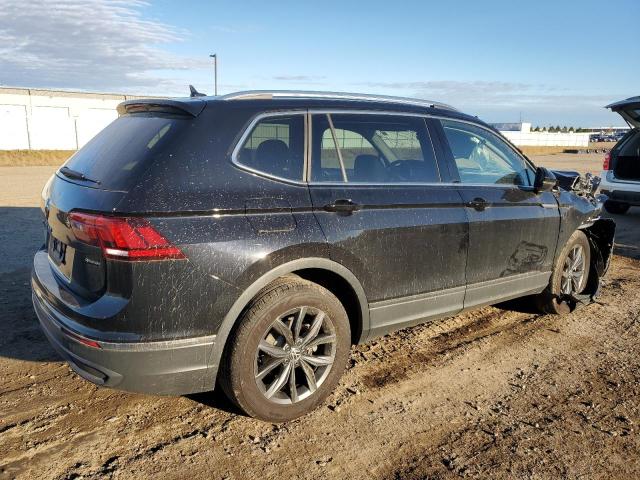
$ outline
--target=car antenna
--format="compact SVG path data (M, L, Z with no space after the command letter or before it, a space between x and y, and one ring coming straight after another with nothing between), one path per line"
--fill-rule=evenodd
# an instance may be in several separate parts
M193 85L189 85L190 95L190 97L199 97L206 96L206 94L199 92L196 89Z

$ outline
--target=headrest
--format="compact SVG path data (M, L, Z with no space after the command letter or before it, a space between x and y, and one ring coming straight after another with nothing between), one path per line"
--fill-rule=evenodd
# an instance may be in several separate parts
M260 143L256 150L255 157L255 163L257 168L264 171L276 174L283 174L287 168L289 161L289 149L284 141L276 139L269 139Z
M364 154L360 154L355 157L354 164L354 181L383 182L386 178L386 170L380 158L376 155Z
M272 158L283 157L287 157L289 153L288 147L284 141L276 139L270 139L266 140L259 144L256 151L256 158L260 159L268 157Z

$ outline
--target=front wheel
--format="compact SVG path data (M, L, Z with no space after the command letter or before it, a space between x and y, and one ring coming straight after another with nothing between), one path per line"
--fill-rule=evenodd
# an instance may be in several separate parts
M629 204L615 201L608 200L604 202L604 207L606 211L612 214L625 214L629 210L630 206Z
M350 326L347 315L340 301L329 291L314 283L295 276L291 276L277 281L259 293L242 316L233 336L228 339L229 343L222 367L220 383L228 397L249 415L266 421L279 422L290 420L309 412L327 397L336 386L344 370L349 354L351 342Z
M538 307L544 312L554 314L568 313L572 310L569 302L586 288L590 267L590 247L589 242L585 234L579 230L574 232L567 242L556 260L549 285L537 298Z

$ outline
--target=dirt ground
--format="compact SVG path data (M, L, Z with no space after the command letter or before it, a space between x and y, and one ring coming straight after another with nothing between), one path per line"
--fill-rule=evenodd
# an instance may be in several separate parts
M37 208L41 188L53 167L0 167L0 239L4 252L0 266L0 478L183 478L188 476L221 479L270 478L332 479L557 478L640 478L640 233L640 208L632 208L625 217L617 216L619 244L599 302L565 316L538 315L522 305L490 307L430 325L407 329L352 350L349 368L336 392L316 412L288 424L272 425L241 416L218 394L171 397L143 396L95 387L74 375L52 350L40 332L30 303L29 262L42 237ZM537 163L553 167L599 171L602 155L537 157Z
M59 166L71 156L76 151L70 150L0 150L0 167L13 166Z

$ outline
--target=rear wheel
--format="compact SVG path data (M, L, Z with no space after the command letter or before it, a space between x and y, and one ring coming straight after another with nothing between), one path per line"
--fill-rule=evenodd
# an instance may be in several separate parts
M571 312L571 305L566 301L581 293L586 288L590 266L590 246L586 235L580 231L575 231L569 239L562 250L555 263L549 286L537 298L538 307L544 312L554 314L567 313Z
M606 211L612 214L625 214L629 210L630 206L629 204L620 202L612 201L609 200L604 203L604 207Z
M242 316L235 332L230 338L223 365L220 382L227 396L249 415L266 421L279 422L293 419L312 410L335 388L344 370L350 349L350 327L347 315L341 303L331 292L316 284L298 277L292 276L277 281L259 293Z

